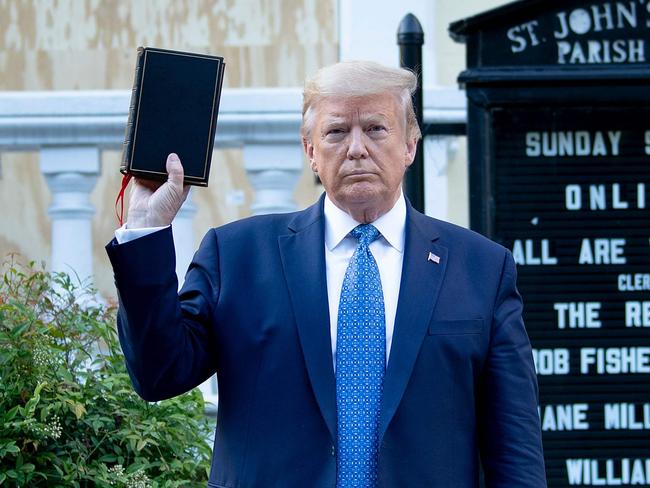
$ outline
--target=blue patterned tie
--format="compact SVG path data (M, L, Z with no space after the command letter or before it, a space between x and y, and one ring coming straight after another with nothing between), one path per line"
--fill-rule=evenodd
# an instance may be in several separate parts
M358 239L358 245L348 265L342 287L339 305L337 328L336 359L336 380L338 425L337 488L375 488L377 480L378 427L385 369L385 315L383 295L378 267L368 246L380 235L376 228L369 224L362 224L352 230L350 235Z

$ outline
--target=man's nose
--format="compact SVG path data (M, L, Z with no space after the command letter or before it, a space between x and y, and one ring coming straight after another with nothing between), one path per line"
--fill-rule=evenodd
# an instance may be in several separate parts
M364 133L360 127L353 127L349 134L349 143L347 157L349 160L363 159L367 158L368 154L364 141Z

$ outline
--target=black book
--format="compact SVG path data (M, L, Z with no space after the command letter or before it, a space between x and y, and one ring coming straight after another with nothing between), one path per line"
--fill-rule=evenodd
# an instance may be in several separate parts
M126 131L121 172L145 179L167 180L165 165L168 154L172 152L178 154L184 167L186 184L207 186L209 177L211 160L225 64L222 57L152 48L139 47L131 103Z

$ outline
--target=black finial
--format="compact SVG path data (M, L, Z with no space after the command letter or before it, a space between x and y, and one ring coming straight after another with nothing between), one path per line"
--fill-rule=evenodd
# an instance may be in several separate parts
M397 40L398 44L418 44L422 45L424 42L424 33L421 25L416 16L409 12L400 22L397 33Z

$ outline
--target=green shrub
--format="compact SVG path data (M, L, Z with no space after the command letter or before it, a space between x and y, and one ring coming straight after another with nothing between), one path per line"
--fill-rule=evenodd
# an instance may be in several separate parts
M115 330L115 308L96 304L88 290L73 286L66 274L50 274L30 266L19 266L11 262L2 268L3 280L0 284L0 486L131 487L206 486L211 451L206 441L211 431L200 392L196 390L173 399L152 404L145 402L135 394L127 374Z

